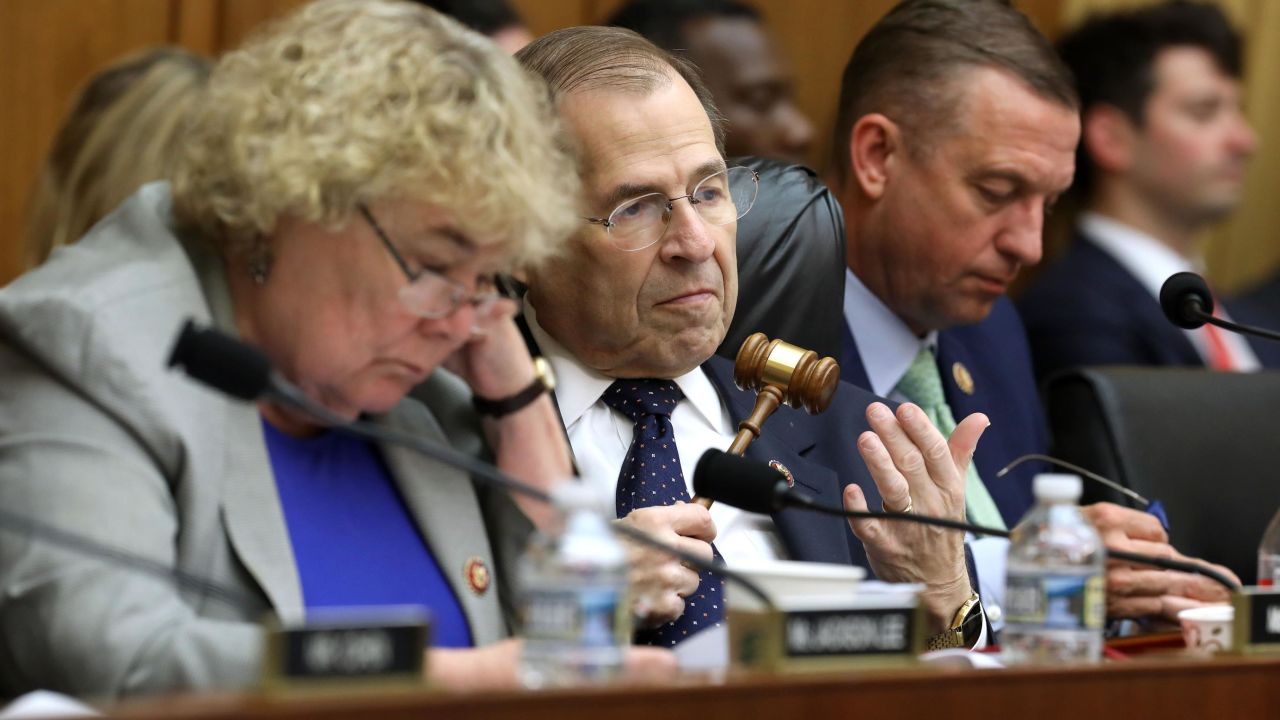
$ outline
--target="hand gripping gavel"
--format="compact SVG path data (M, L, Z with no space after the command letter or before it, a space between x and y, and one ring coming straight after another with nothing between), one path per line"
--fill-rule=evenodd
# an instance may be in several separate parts
M839 367L836 360L776 339L771 341L762 333L754 333L743 342L735 361L734 375L736 385L743 390L754 390L758 393L756 403L750 416L739 423L738 432L727 453L742 455L751 442L759 436L764 422L782 403L817 415L828 407L836 391L839 380ZM709 509L713 500L695 496L693 501Z

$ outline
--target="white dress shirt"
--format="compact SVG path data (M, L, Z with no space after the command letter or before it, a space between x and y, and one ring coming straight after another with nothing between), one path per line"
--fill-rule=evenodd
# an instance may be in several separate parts
M624 461L633 438L634 424L629 418L605 404L601 397L614 380L582 364L541 328L536 319L536 310L526 301L525 317L543 355L551 365L556 377L555 396L579 472L584 480L598 485L612 496ZM702 454L711 448L727 449L735 436L733 422L716 389L700 367L673 380L685 395L672 414L671 422L689 494L693 497L692 472ZM723 503L715 503L709 511L717 529L715 546L728 564L787 558L771 516L743 511Z
M936 348L938 334L934 330L922 338L915 335L898 316L864 285L847 267L844 299L844 318L854 339L873 393L900 402L908 400L895 390L909 369L922 347ZM1003 626L1002 608L1005 580L1005 568L1008 540L1003 538L970 538L968 542L978 574L983 608L993 628L999 631Z
M1167 278L1178 272L1190 272L1203 273L1203 262L1187 259L1157 239L1132 227L1095 212L1085 212L1079 220L1079 228L1082 233L1138 280L1158 303L1161 287ZM1261 364L1248 342L1242 335L1221 330L1218 334L1226 346L1237 371L1255 371L1261 369ZM1210 358L1208 331L1203 328L1183 329L1185 335L1208 366ZM1230 320L1224 308L1218 305L1214 314Z

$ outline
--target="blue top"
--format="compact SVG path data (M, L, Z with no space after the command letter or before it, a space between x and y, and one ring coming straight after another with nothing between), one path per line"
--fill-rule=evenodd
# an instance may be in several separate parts
M445 576L420 533L378 451L369 441L337 431L307 438L296 438L282 433L263 420L264 435L299 574L306 608L390 605L420 605L431 610L433 647L471 647L473 642L469 625Z

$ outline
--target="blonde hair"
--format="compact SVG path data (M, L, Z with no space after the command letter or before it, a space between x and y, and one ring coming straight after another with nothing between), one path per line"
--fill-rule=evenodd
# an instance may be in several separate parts
M177 48L159 48L126 57L93 76L79 94L55 136L51 150L31 195L26 231L25 258L28 268L41 264L55 248L75 241L143 184L168 177L183 122L209 75L210 61Z
M462 232L504 244L512 266L533 264L556 249L576 225L579 184L572 162L561 148L559 129L545 87L483 37L424 7L385 0L318 0L273 25L221 60L210 79L205 105L195 117L174 173L173 192L175 220L213 242L226 257L259 250L283 214L336 228L350 219L358 204L393 198L420 202L449 210Z

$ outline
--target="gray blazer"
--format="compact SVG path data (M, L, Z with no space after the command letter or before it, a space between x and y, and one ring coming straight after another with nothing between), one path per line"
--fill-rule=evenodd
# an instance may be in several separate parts
M50 262L0 291L0 509L56 526L257 598L252 607L233 605L206 593L52 545L32 535L0 527L0 696L42 687L79 695L109 696L169 690L242 687L256 679L264 642L259 620L271 612L286 622L302 620L305 604L256 409L207 389L164 367L177 330L187 317L232 331L231 309L222 261L196 244L180 242L171 226L168 188L154 183L141 190L76 245L57 252ZM396 447L382 447L383 456L425 539L453 587L477 644L494 642L509 633L502 609L508 598L509 567L495 567L493 547L518 548L530 526L505 496L479 491L465 474ZM407 399L379 421L478 451L480 436L464 422L443 430L433 410ZM452 420L466 404L466 388L457 378L437 372L423 396ZM494 580L483 594L473 590L464 571L474 558L485 564Z

